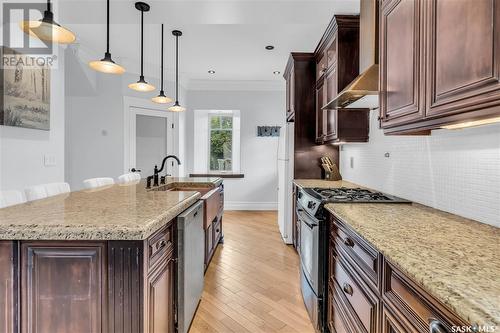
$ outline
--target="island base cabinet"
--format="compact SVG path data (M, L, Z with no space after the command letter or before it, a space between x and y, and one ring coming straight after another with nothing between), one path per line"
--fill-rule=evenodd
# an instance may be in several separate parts
M0 241L0 333L172 333L176 331L176 252L174 223L169 223L145 240L127 241Z
M17 332L17 314L15 310L15 290L17 289L16 282L15 260L17 259L17 247L14 241L0 241L0 332L11 333Z
M148 304L148 312L145 332L151 333L164 332L175 332L174 321L174 263L172 255L160 264L158 268L147 278L147 296L146 304Z
M81 333L94 332L104 332L103 325L102 311L105 300L105 268L104 264L105 244L101 243L75 242L67 243L43 242L23 242L21 246L21 286L20 290L21 308L21 332L34 332L38 333L63 332Z

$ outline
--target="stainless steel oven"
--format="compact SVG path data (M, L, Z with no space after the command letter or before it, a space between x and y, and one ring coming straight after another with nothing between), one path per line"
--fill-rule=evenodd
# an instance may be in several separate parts
M325 271L326 246L327 242L324 239L327 234L327 224L323 218L313 215L316 211L308 199L307 194L303 194L298 197L296 208L296 213L300 228L300 244L299 249L300 262L301 288L303 299L311 320L317 332L323 332L325 327L324 325L325 311L324 301L326 293L325 282Z

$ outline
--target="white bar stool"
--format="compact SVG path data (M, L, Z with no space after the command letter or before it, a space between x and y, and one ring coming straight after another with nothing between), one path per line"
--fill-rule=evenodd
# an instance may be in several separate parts
M120 175L118 178L118 182L119 184L123 184L127 183L136 182L140 181L141 177L140 173L125 173L127 174Z
M62 183L54 183L42 184L26 188L25 190L26 198L29 201L37 200L61 194L70 192L70 187L68 183L60 182Z
M26 198L23 192L22 191L14 190L8 190L6 191L0 191L0 208L4 208L6 207L24 203L26 202Z
M93 178L87 179L83 181L83 184L86 189L93 189L105 186L112 185L115 183L113 178L107 177L102 177L98 178Z

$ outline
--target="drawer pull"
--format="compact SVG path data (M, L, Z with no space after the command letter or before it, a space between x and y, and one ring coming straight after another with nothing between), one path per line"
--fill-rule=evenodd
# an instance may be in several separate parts
M352 296L353 294L353 289L351 285L347 283L344 283L343 288L344 292ZM436 332L438 332L437 330Z
M444 333L448 332L444 326L437 320L433 320L429 325L429 332L432 333Z
M344 244L347 246L352 247L354 246L354 242L351 238L347 237L344 240Z
M217 234L220 230L221 229L216 229Z

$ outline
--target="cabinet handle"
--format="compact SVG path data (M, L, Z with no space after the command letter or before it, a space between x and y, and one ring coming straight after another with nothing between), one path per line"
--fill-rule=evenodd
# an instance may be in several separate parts
M429 325L429 332L432 333L446 333L448 332L444 326L440 321L436 320L432 320Z
M347 237L344 240L344 244L347 246L352 247L354 246L354 242L351 238Z
M353 289L351 285L347 283L344 283L343 288L344 292L352 296L353 294ZM438 332L437 330L436 332ZM433 333L432 331L431 333Z

